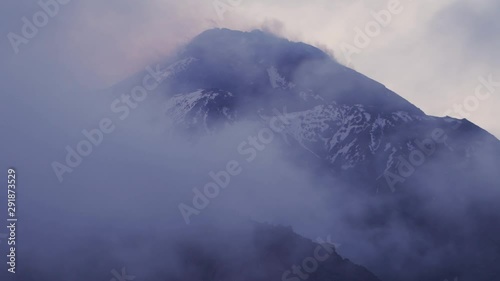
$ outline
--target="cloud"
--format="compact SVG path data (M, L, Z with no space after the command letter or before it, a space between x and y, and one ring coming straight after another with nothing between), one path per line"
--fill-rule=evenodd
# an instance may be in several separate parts
M93 88L103 88L122 80L147 65L167 57L197 34L208 28L219 26L243 30L261 28L296 41L304 41L335 54L342 63L341 43L353 41L356 27L362 27L374 19L372 14L388 8L390 1L297 1L243 1L238 5L228 5L221 20L211 1L156 1L141 2L127 0L123 1L70 1L28 45L21 45L21 53L17 56L7 50L11 49L7 39L3 41L5 49L3 70L10 76L33 77L49 67L66 80ZM353 66L359 71L383 83L430 114L441 115L449 108L473 92L477 77L491 74L500 76L496 71L500 63L496 51L500 45L498 37L494 35L500 24L496 13L499 4L492 0L469 1L411 1L401 0L402 13L394 16L390 24L360 53L353 56ZM3 33L21 30L21 16L30 17L36 10L36 5L17 2L8 5L9 15L3 19ZM500 127L494 121L495 109L500 106L497 94L469 118L499 137ZM55 80L54 76L49 76L44 80ZM35 70L32 74L27 66Z
M60 186L49 165L56 157L64 158L64 146L81 141L81 130L95 128L97 121L109 114L110 97L95 91L123 80L150 63L162 60L205 29L217 26L246 30L261 28L296 41L304 41L320 47L339 58L341 42L353 42L355 28L373 20L372 11L377 12L387 7L388 1L289 1L246 1L226 11L222 21L210 1L138 1L134 0L92 1L72 0L16 55L6 37L2 41L0 76L4 100L0 105L2 132L16 138L6 138L1 148L7 163L19 168L25 187L24 196L26 212L34 210L24 223L35 228L42 222L70 220L84 229L93 222L88 217L100 217L105 221L125 215L124 228L142 219L148 222L163 220L183 223L177 208L177 203L192 200L192 187L203 186L209 179L208 172L215 167L223 167L228 160L239 156L226 152L226 148L236 148L239 140L228 136L248 137L254 127L229 128L223 140L206 138L203 144L193 148L181 140L167 139L163 134L153 135L157 128L151 124L147 110L141 109L109 139L73 174L67 185ZM474 92L478 77L491 74L500 81L499 59L496 55L500 42L496 33L500 24L497 15L499 4L492 0L470 1L402 1L404 9L354 60L355 69L383 83L428 113L439 115ZM329 178L313 180L283 159L279 148L273 147L236 179L239 189L230 190L212 203L212 208L229 210L261 220L293 225L297 231L310 237L330 234L337 228L339 236L348 237L353 235L362 241L379 230L364 234L362 230L353 230L344 216L357 218L376 207L366 198L355 204L339 190L327 204L324 192L310 193L310 187L332 184ZM15 1L3 9L0 31L5 35L9 32L21 32L23 16L31 17L39 8L33 1ZM497 92L469 117L478 124L499 136L498 111L500 104ZM402 221L396 219L387 240L397 237L401 246L413 238L403 233ZM376 250L363 243L358 250L376 255ZM213 215L209 208L205 216Z

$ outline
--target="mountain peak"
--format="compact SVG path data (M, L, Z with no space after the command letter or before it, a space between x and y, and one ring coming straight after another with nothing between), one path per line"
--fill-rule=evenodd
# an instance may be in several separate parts
M429 270L428 258L456 264L459 270L473 253L490 251L492 245L485 242L492 239L489 230L491 217L479 207L463 212L455 206L483 206L483 202L497 202L500 194L485 198L477 197L483 193L492 194L498 190L498 172L500 149L498 141L467 120L428 116L415 106L381 84L353 70L341 65L315 47L283 39L261 31L243 32L224 29L213 29L205 32L193 39L165 68L165 82L158 89L161 99L166 98L164 110L175 130L195 139L208 134L214 134L230 126L241 128L250 123L266 129L286 155L286 159L309 174L333 177L334 181L325 183L325 187L335 190L331 195L347 196L339 200L347 202L355 197L358 205L369 206L361 216L353 215L352 208L340 209L339 217L349 218L356 226L352 237L345 238L354 248L351 252L355 258L366 258L362 263L379 270L385 280L438 280L435 273ZM249 144L251 138L267 144L267 140L262 138L260 133L242 142L237 151L240 156L260 149ZM496 275L498 266L485 254L472 272L479 272L488 266ZM429 241L418 245L419 250L416 255L393 250L399 248L404 249L422 237L430 237ZM372 241L385 259L371 258L374 249L358 243L360 237L362 241ZM475 222L470 229L478 229L476 233L465 234L460 227L462 221ZM416 232L415 236L396 241L386 238L400 235L402 230L406 233ZM457 250L456 260L449 260L448 245ZM458 211L457 220L449 220L449 210ZM377 235L365 234L365 230L377 228ZM270 126L275 116L282 126ZM445 245L439 251L435 251L436 245ZM403 273L412 279L400 278ZM444 243L449 236L453 242Z
M215 54L243 57L262 60L270 60L274 58L303 59L328 59L328 55L315 47L302 43L292 42L286 39L280 38L270 33L259 30L255 30L248 32L216 28L204 31L193 39L188 45L186 49L192 51L198 52L203 51Z
M330 102L349 105L361 104L382 111L404 111L412 114L425 115L422 111L381 84L351 69L340 64L321 50L305 43L293 42L259 30L245 32L226 29L210 29L197 36L175 57L173 61L194 57L196 61L185 73L178 75L174 82L175 92L193 92L199 89L219 89L233 93L237 96L253 100L258 97L289 99L302 93L312 92ZM276 85L271 82L270 73L281 79L283 83L294 85L295 89L283 89L277 94Z

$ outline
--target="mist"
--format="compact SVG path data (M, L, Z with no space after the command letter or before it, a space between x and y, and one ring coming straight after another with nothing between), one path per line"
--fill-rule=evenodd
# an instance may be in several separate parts
M409 261L431 267L448 261L452 264L457 253L473 253L474 249L456 249L454 243L434 245L449 233L440 233L435 240L428 239L429 231L416 230L414 226L430 222L419 217L409 223L400 213L398 198L406 199L408 209L420 208L422 217L433 217L435 225L446 224L464 240L475 237L475 228L484 229L490 222L476 219L486 212L493 222L498 221L496 202L499 198L497 169L498 151L481 151L469 173L455 178L453 169L441 169L456 159L446 153L434 155L405 182L415 190L398 191L396 196L382 192L374 197L370 186L357 186L317 167L319 160L313 156L300 165L287 138L276 132L262 150L252 147L249 138L258 136L269 124L264 118L220 124L216 134L182 134L177 130L176 121L166 111L169 99L180 92L170 92L169 83L161 84L125 116L113 109L113 103L136 86L148 66L171 60L192 38L209 28L226 27L246 31L257 29L291 40L309 43L326 52L334 60L345 64L339 43L352 41L354 27L365 24L370 12L385 8L385 1L365 2L324 1L308 4L292 1L246 2L218 10L211 1L121 1L72 1L59 5L58 12L25 43L13 46L6 35L0 44L2 100L0 104L3 168L15 167L19 177L19 253L25 276L35 273L46 280L82 280L98 272L102 278L113 278L111 271L126 267L130 273L149 281L155 270L174 276L183 271L182 250L174 250L180 245L196 245L226 260L237 260L244 248L248 260L255 256L253 223L284 226L311 240L329 236L338 246L338 252L381 276L410 273L400 271ZM393 24L351 63L354 68L382 82L427 112L439 116L473 92L478 76L494 75L499 60L490 56L499 45L491 34L497 25L496 14L483 12L498 6L490 1L480 1L473 13L481 22L469 16L470 2L445 1L441 3L405 4L406 16ZM0 28L2 34L22 34L23 17L31 19L42 7L32 0L3 4ZM68 148L75 150L86 137L82 132L99 129L104 119L110 132L102 134L102 141L70 171L58 175L54 168L54 161L67 166ZM497 136L499 131L493 111L498 107L498 95L494 95L468 116L449 115L459 118L467 117ZM216 182L210 174L228 170L229 164L235 172L226 187L220 188L215 197L202 200L207 206L201 209L194 207L195 189L202 191L207 184ZM458 30L457 23L465 19L472 23L465 34ZM478 188L460 185L460 180L475 181L479 174ZM292 74L293 80L305 80L305 69ZM251 112L254 108L238 105L239 112ZM339 81L339 87L350 87L350 81ZM392 209L391 216L382 218L381 212ZM89 260L92 255L102 258L102 263ZM85 274L84 264L96 270ZM442 189L456 181L456 189ZM220 251L227 245L234 245L234 250ZM380 260L386 253L394 254L390 259ZM451 52L450 45L462 47ZM453 69L468 69L457 74ZM325 74L319 66L316 74ZM181 203L194 209L182 209ZM421 250L435 247L431 253ZM475 32L484 27L484 33Z

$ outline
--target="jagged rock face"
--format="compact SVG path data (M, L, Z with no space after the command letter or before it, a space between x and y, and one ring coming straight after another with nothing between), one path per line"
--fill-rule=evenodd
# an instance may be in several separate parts
M380 260L364 259L363 249L358 249L356 259L389 280L442 280L451 272L465 280L500 280L500 271L494 261L499 259L500 230L491 228L492 224L500 224L500 213L494 202L500 200L498 167L500 163L500 144L496 138L468 121L428 116L415 106L382 85L338 63L316 48L302 43L294 43L257 31L246 33L219 29L203 32L174 57L169 59L164 66L182 63L182 67L169 68L164 75L167 79L162 93L169 99L166 112L178 128L185 131L206 134L214 134L225 125L251 120L264 123L278 109L283 120L282 143L296 158L298 166L306 158L307 166L322 169L342 180L349 188L362 190L384 202L383 206L353 222L362 231L374 228L381 229L389 235L395 217L404 220L408 231L418 233L415 237L426 237L425 242L417 241L418 251L413 257L408 259L396 249L407 246L378 237L372 242L380 247ZM450 216L450 209L463 212L463 216ZM397 273L391 263L400 265ZM475 257L474 263L467 260L470 255ZM462 221L467 223L465 230Z
M55 272L46 266L35 266L31 263L26 264L23 271L18 271L19 280L61 280L62 275L73 281L94 280L133 280L137 279L155 281L165 280L174 281L267 281L276 280L293 281L300 280L323 281L381 281L365 268L342 257L336 252L335 245L328 243L328 237L323 241L312 241L294 233L291 228L231 219L232 226L222 226L212 223L173 229L166 233L159 231L138 231L131 235L112 225L100 229L101 236L94 238L85 237L84 244L73 243L60 257L45 257L49 260L53 258L59 262L59 271Z
M182 267L190 268L190 271L171 276L168 280L228 280L253 280L277 280L292 281L301 280L324 281L330 280L349 281L381 281L377 277L361 266L355 264L337 254L334 246L330 244L314 242L297 235L289 228L260 224L255 224L242 235L250 237L236 241L228 239L222 243L223 247L212 248L212 244L202 241L196 241L188 240L184 242L179 242L175 248L177 252ZM225 234L216 235L208 230L207 241L213 238L218 239ZM227 249L242 249L235 253Z

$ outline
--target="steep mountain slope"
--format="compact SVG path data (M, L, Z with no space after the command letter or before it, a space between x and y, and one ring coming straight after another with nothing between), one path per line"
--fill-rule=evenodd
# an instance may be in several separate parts
M274 117L273 109L287 108L284 114L287 123L284 135L322 159L332 168L345 171L354 169L357 178L362 173L370 183L397 169L399 155L405 158L415 149L419 149L426 138L432 138L433 132L439 142L434 141L440 154L448 150L454 155L468 155L485 145L499 153L498 140L475 125L465 120L427 116L419 109L382 85L360 74L337 63L318 49L301 43L294 43L257 31L246 33L227 30L209 30L198 36L171 61L180 61L189 59L193 62L184 70L177 72L168 82L168 93L175 95L167 107L167 113L175 118L180 127L191 128L198 126L206 132L214 131L215 120L230 123L248 118L260 120L262 116ZM193 118L197 113L199 118Z

